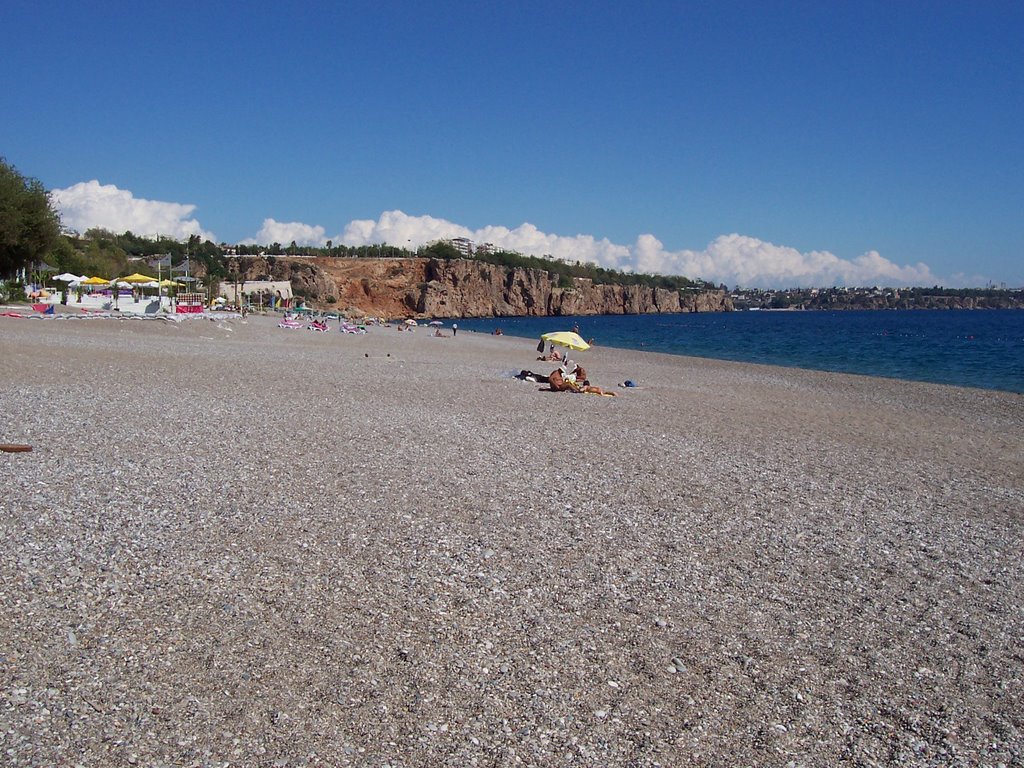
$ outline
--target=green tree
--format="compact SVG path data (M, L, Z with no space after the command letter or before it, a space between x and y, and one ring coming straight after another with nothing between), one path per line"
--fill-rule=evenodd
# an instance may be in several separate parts
M16 271L42 259L60 236L60 218L52 207L47 192L38 180L25 177L0 156L0 276L13 276Z
M85 265L83 260L68 237L62 235L58 239L51 252L52 264L58 268L61 272L71 272L77 274L84 274L85 270Z

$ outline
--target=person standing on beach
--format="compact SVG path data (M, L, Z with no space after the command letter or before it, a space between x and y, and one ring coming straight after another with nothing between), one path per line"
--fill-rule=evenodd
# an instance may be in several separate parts
M453 337L457 335L457 331L458 327L456 323L452 324L453 333Z

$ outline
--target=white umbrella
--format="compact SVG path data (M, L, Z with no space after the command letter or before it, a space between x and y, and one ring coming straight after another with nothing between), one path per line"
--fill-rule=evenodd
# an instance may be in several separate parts
M416 326L418 325L416 320L409 318L411 319L406 319L405 322L407 325Z
M85 278L73 274L69 272L65 272L55 276L51 279L58 281L71 283L79 281Z

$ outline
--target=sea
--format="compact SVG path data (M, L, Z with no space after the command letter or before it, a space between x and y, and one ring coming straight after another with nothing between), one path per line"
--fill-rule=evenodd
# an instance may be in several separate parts
M524 317L457 320L459 329L490 333L500 328L502 333L537 340L545 332L578 329L581 336L603 346L726 360L820 370L1024 393L1024 310L891 310L887 311L744 311L740 312L562 317Z

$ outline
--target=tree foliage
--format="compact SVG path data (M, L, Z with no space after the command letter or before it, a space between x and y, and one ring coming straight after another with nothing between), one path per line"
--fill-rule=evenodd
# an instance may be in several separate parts
M61 271L111 278L131 272L138 271L156 275L155 268L140 262L170 255L171 265L177 266L190 257L205 265L209 274L219 277L226 275L227 270L220 246L194 235L185 242L163 237L152 238L136 235L129 231L119 234L100 228L90 228L82 235L62 235L54 245L48 258Z
M30 267L33 262L40 261L57 241L60 235L60 220L50 203L49 197L43 185L37 179L25 177L4 159L0 157L0 276L11 276L19 269Z

